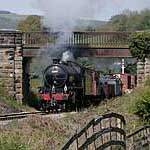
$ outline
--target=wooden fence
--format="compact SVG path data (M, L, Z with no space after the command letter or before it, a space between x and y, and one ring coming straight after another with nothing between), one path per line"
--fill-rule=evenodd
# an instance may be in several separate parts
M78 132L75 133L62 148L61 150L102 150L106 148L110 149L114 149L116 150L118 149L122 150L121 149L125 150L126 149L126 145L125 122L124 117L118 114L114 113L108 113L110 114L105 114L105 115L94 118L83 128Z

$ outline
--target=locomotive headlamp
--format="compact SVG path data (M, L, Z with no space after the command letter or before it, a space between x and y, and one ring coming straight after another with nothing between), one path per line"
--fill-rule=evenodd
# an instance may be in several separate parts
M42 89L38 92L41 94L45 93L42 91Z
M12 73L9 75L12 79L14 76L14 74Z
M55 58L53 60L53 64L59 64L60 60L61 59Z
M68 91L66 84L64 87L64 92L67 93L67 89Z
M53 84L52 89L52 93L55 93L55 86Z
M39 93L42 94L44 93L44 90L40 87L38 87Z

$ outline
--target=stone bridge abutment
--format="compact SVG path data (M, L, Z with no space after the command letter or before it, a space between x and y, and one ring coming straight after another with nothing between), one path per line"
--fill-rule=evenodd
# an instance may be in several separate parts
M22 65L23 59L23 55L22 34L21 32L13 31L1 31L0 34L0 81L1 87L7 95L15 97L18 101L22 102L23 96L23 83L22 85L23 79L23 63Z
M138 86L144 85L146 80L149 79L150 79L150 58L148 55L145 59L145 61L139 60L138 59L137 66L137 82Z

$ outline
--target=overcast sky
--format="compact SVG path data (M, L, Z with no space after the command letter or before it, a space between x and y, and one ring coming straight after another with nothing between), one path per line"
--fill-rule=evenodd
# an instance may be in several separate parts
M102 4L102 8L101 6L100 11L96 19L104 20L108 20L111 16L119 13L126 9L135 10L141 10L145 8L150 8L150 0L99 0L103 2ZM22 14L42 14L42 12L37 9L34 4L35 0L0 0L0 10L6 10L17 13Z

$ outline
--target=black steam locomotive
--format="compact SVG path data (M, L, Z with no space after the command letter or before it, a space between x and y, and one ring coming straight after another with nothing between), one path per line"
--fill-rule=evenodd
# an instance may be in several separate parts
M106 93L108 97L109 95L109 88L113 89L112 88L109 84L105 85L107 81L104 83L101 81L99 73L93 70L87 69L74 62L69 61L67 62L62 62L58 59L54 59L52 65L47 67L44 72L43 76L44 82L44 86L40 88L39 93L39 94L41 101L42 108L44 111L63 110L67 111L72 110L78 109L83 106L87 104L87 100L89 99L91 100L95 98L104 98ZM118 93L122 93L121 92L121 82L116 78L112 76L109 79L109 83L112 77L113 82L111 83L116 84L113 88L117 87L117 92L116 94L116 89L112 90L110 94L114 96L119 95ZM119 88L119 92L118 91Z
M43 76L44 80L44 87L40 88L40 91L39 91L42 102L42 108L45 110L52 110L57 109L55 110L61 109L65 110L74 109L80 105L82 105L83 101L84 89L83 90L84 77L83 79L84 74L83 70L78 64L71 62L61 62L60 60L56 59L54 59L52 65L47 67L44 72Z

